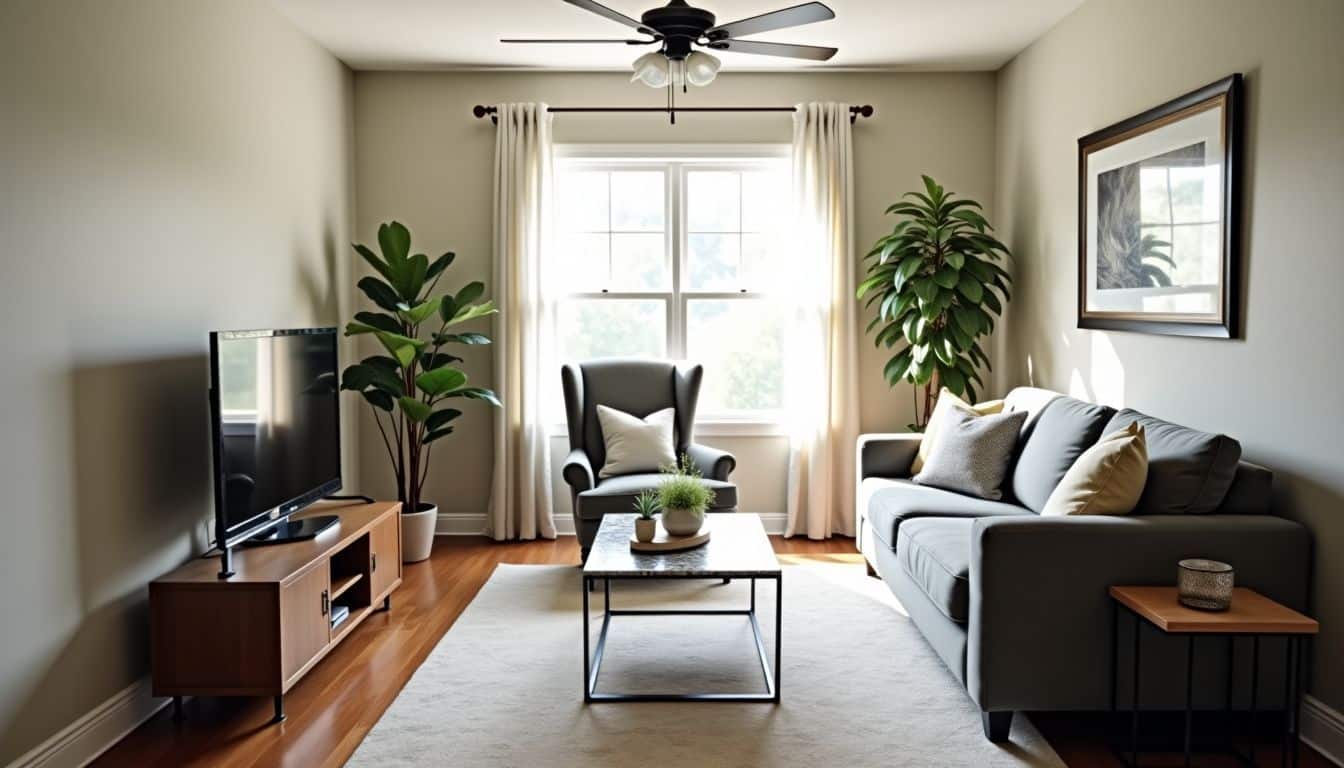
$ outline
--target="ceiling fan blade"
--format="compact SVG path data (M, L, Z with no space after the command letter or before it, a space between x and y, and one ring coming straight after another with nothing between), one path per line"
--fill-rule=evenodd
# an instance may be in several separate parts
M512 39L500 39L500 43L521 44L611 44L646 45L659 42L655 39L643 40L621 39L526 39L514 38Z
M705 33L711 41L739 37L823 21L835 18L835 13L822 2L810 2L795 6L728 23L710 29Z
M617 22L636 29L645 34L654 35L655 31L648 28L639 21L592 0L563 0L565 2Z
M740 53L785 57L821 61L827 61L839 51L835 48L794 44L729 39L713 41L706 46L712 49Z

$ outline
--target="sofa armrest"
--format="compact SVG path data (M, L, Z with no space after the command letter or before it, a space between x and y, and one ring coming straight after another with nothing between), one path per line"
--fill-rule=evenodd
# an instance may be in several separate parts
M566 458L562 470L562 475L567 484L572 488L573 493L577 494L595 487L595 475L589 458L583 449L577 448L571 450Z
M726 451L719 450L703 444L693 443L688 446L687 454L705 478L723 481L727 481L736 464L734 455Z
M922 433L873 433L860 435L857 441L857 458L858 482L868 477L908 478L910 466L918 452L923 437Z
M982 710L1064 709L1106 709L1110 704L1111 674L1109 664L1114 635L1110 585L1174 585L1180 558L1205 557L1232 563L1238 586L1249 587L1298 611L1307 609L1312 539L1306 528L1292 521L1267 515L1156 515L1124 517L1095 516L983 518L974 523L971 536L969 643L967 650L967 688ZM1183 642L1158 640L1143 655L1143 707L1181 707L1184 699L1183 669ZM1208 698L1223 691L1222 673L1210 657L1196 671L1198 689ZM1121 668L1130 669L1123 643ZM1221 656L1221 648L1205 652L1205 657ZM1214 706L1212 699L1195 704Z

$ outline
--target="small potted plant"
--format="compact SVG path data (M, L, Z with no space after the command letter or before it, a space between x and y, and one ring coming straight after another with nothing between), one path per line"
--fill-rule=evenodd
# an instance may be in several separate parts
M702 527L706 510L715 498L715 493L702 482L700 473L690 461L688 456L683 455L677 465L663 468L666 476L657 490L657 500L662 510L662 525L669 534L675 536L688 536L696 534Z
M635 536L637 541L645 543L650 542L654 539L657 527L657 521L655 514L661 509L657 493L651 490L645 490L635 499L634 508L638 516L635 522Z

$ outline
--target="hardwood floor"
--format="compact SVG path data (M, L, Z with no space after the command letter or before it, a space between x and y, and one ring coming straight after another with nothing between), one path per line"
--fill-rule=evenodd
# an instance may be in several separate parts
M99 758L94 766L216 766L227 768L274 766L339 766L348 758L424 659L477 593L498 563L543 564L579 564L578 546L572 536L553 541L498 543L477 537L438 537L430 561L405 567L403 585L394 593L392 611L373 615L316 667L286 697L287 721L271 726L271 699L199 699L186 702L184 721L174 723L170 708L164 709ZM1120 766L1106 748L1095 716L1034 715L1034 721L1070 766ZM771 537L783 561L819 560L863 565L850 540L814 541ZM1304 747L1302 765L1308 768L1326 768L1328 761ZM1169 762L1153 761L1152 765L1180 765L1179 759ZM1202 759L1200 765L1234 765ZM1278 765L1276 752L1273 761L1262 760L1261 765Z

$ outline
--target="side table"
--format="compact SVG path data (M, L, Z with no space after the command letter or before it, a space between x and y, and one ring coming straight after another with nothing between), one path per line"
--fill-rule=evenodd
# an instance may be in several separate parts
M1254 765L1254 723L1257 696L1260 637L1287 637L1285 716L1285 728L1281 759L1284 764L1297 765L1302 645L1306 639L1318 633L1319 623L1248 588L1235 588L1228 611L1214 612L1191 609L1179 603L1176 587L1146 586L1111 586L1108 591L1113 601L1114 640L1111 659L1112 681L1111 712L1118 712L1118 682L1119 614L1122 607L1136 616L1133 637L1133 682L1131 716L1131 742L1129 759L1120 753L1121 761L1132 768L1137 768L1139 753L1138 736L1141 630L1146 623L1167 635L1186 637L1186 670L1184 744L1185 765L1190 766L1194 651L1196 637L1224 638L1227 642L1228 664L1226 689L1227 715L1231 716L1233 683L1232 674L1234 642L1238 637L1250 637L1252 642L1251 705L1251 752L1249 759L1229 743L1229 750L1244 763Z

